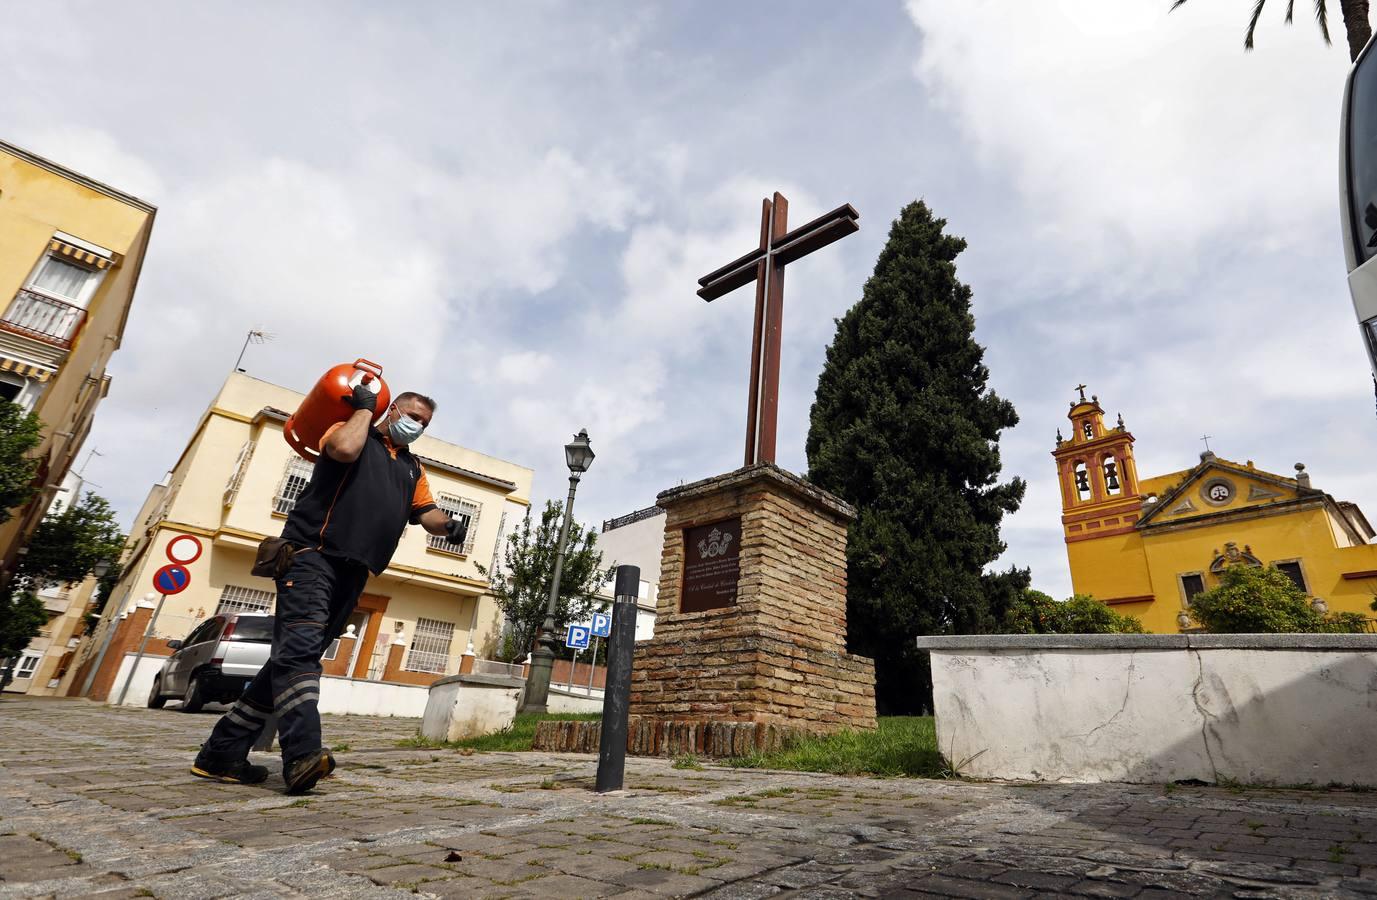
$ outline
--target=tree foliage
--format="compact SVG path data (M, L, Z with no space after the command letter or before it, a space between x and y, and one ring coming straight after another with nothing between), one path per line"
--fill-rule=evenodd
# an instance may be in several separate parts
M1339 0L1339 5L1344 24L1351 61L1355 61L1371 35L1369 15L1369 0ZM1332 43L1329 28L1329 3L1325 0L1314 0L1314 13L1317 25L1326 45ZM1245 34L1244 49L1250 52L1254 47L1255 31L1267 0L1255 0ZM1285 24L1292 25L1295 0L1288 0L1286 7ZM1175 0L1169 10L1173 11L1185 4L1188 0Z
M563 503L548 501L537 524L533 524L529 510L518 527L506 540L503 571L491 579L494 599L511 626L498 655L509 661L521 659L530 651L544 620L555 560ZM596 533L590 528L586 530L576 522L571 522L555 614L556 634L562 635L568 623L585 620L597 605L596 593L611 576L611 568L602 569L602 554L595 549ZM486 576L490 574L481 564L478 569Z
M0 589L0 659L11 659L19 655L48 620L48 616L45 605L35 593L27 591L16 594L9 588Z
M997 628L1005 609L1028 584L1028 571L985 572L1005 548L998 534L1001 518L1019 507L1026 486L1020 478L1000 483L999 433L1018 422L1013 405L989 391L982 347L975 341L970 288L957 279L955 261L967 243L944 232L945 224L921 200L903 208L859 300L839 321L817 389L807 442L810 481L856 505L859 515L850 528L848 551L848 649L877 660L877 704L886 713L920 711L930 694L925 655L915 651L912 638L920 634L990 632Z
M1006 612L1001 629L1004 633L1019 634L1102 634L1145 633L1141 621L1135 617L1118 613L1089 595L1077 594L1065 601L1060 602L1040 591L1027 588Z
M119 558L124 542L124 536L117 524L114 511L104 497L88 492L76 503L70 504L60 512L42 520L29 542L19 565L19 576L42 584L81 582L100 561L113 562Z
M83 581L101 561L112 562L112 571L119 570L115 563L123 549L124 537L116 523L114 511L103 497L88 492L79 501L42 520L19 559L14 578L0 593L0 659L17 656L47 622L46 608L36 592L47 586ZM101 584L107 587L108 573Z
M1190 616L1209 633L1290 633L1349 632L1362 630L1366 619L1358 613L1332 613L1325 615L1317 612L1304 592L1283 572L1271 566L1265 567L1235 565L1224 569L1218 586L1195 596L1189 608Z
M34 480L40 461L28 455L41 441L41 422L35 414L25 412L16 404L0 399L0 525L9 520L13 510L26 504L38 488Z

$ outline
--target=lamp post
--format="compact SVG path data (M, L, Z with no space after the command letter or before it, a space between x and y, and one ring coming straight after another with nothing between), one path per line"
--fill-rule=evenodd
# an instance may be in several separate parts
M565 445L566 463L570 471L569 490L557 544L557 549L545 617L538 640L539 645L532 655L531 669L527 682L522 712L546 713L549 686L555 650L555 617L568 535L576 490L581 476L590 467L595 455L591 448L586 428L581 430L570 443Z

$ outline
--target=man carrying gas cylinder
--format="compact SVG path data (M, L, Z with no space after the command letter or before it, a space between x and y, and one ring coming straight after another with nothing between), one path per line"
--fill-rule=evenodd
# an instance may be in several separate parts
M371 572L378 575L387 567L408 522L462 545L468 523L452 518L435 506L423 469L407 448L428 426L436 406L430 398L411 392L400 393L375 427L377 390L362 382L346 397L353 414L325 432L312 478L289 515L280 539L268 539L261 547L255 573L263 568L265 556L275 556L277 596L275 628L270 658L203 745L190 772L196 776L229 783L261 783L269 770L248 762L248 754L272 714L277 713L284 779L289 794L304 793L333 771L336 761L322 743L318 703L322 655L344 629Z

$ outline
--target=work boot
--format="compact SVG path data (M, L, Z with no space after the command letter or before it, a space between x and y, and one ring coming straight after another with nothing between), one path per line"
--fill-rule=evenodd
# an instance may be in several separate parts
M217 753L202 748L195 760L190 771L195 776L223 783L238 784L259 784L266 780L269 770L262 766L253 765L243 758L238 758L231 754Z
M324 748L303 755L283 765L283 775L288 794L300 794L311 790L321 778L329 776L335 768L335 761L330 751Z

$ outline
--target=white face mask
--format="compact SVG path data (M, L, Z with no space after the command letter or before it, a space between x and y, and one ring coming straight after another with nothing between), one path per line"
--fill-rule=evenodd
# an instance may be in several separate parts
M389 424L389 433L392 441L400 446L408 445L422 435L425 428L423 424L400 411L394 404L392 408L398 412L398 418Z

